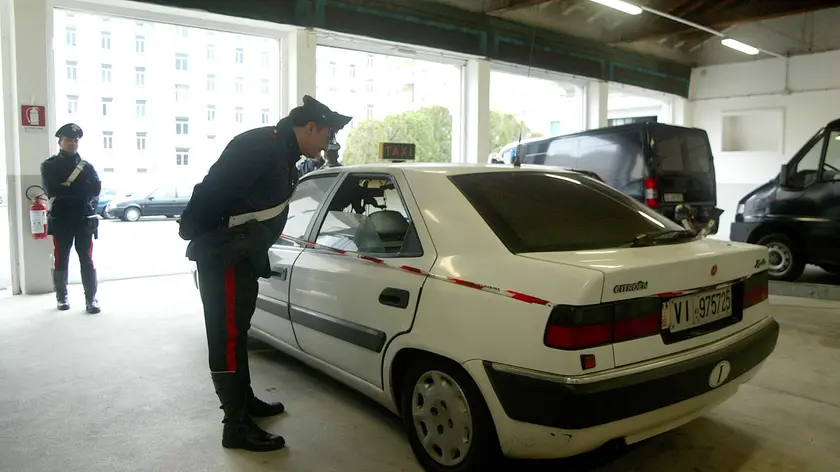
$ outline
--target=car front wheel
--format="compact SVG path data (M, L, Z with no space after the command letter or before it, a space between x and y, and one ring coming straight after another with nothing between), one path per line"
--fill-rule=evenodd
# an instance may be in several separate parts
M138 221L141 215L140 210L132 207L127 209L124 214L124 219L125 221L134 222Z
M769 252L768 271L770 278L774 280L787 281L794 281L802 275L806 264L804 254L794 242L793 240L781 233L777 233L763 236L757 243L768 247Z
M401 404L401 412L413 452L425 470L436 472L460 472L483 471L492 469L502 457L494 423L487 406L478 388L470 377L460 366L443 360L423 359L411 365L404 376Z

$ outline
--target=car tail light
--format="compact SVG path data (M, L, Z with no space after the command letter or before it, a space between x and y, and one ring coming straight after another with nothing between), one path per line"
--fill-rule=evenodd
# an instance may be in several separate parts
M567 350L576 350L600 346L658 334L660 329L660 321L661 301L656 298L644 298L627 301L586 306L558 306L553 309L547 325L544 337L544 344L549 347Z
M769 292L767 272L762 272L752 276L744 282L743 299L743 309L746 309L767 300Z
M657 179L653 178L644 178L645 198L645 204L650 208L658 208L659 204L658 199L658 184Z

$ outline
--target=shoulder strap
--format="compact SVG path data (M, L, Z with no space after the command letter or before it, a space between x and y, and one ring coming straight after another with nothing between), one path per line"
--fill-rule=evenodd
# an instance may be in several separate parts
M73 183L84 168L86 164L86 160L80 160L80 161L64 183L64 184L69 185Z

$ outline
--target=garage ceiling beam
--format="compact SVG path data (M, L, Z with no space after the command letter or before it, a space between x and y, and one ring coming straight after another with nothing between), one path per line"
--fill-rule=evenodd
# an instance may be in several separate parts
M554 0L505 0L485 11L488 14L499 14L511 11L534 7L553 1Z
M706 2L707 6L700 10L695 10L681 18L710 28L720 29L747 22L757 21L791 15L811 12L839 6L837 0L766 0L742 2L728 0L720 2L714 1ZM693 32L695 29L683 24L660 18L651 22L650 28L640 28L635 31L621 31L604 39L608 43L626 43L642 41Z

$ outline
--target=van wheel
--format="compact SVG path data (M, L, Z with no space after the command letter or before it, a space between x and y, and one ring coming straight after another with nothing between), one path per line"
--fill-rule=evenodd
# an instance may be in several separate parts
M799 278L802 274L806 265L802 251L795 244L790 238L783 234L775 233L763 237L759 239L758 244L768 247L769 251L769 266L768 270L770 279L784 281L794 281Z
M461 367L442 360L432 359L421 359L411 365L404 376L401 402L401 413L413 452L425 470L436 472L467 472L492 470L502 457L495 426L487 406L478 388L470 377Z

